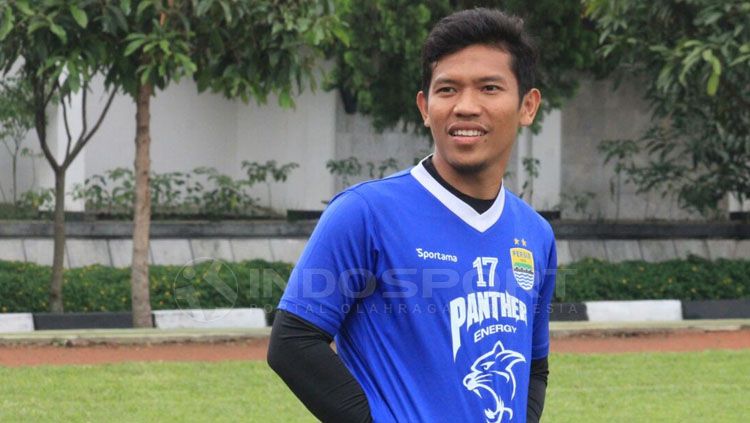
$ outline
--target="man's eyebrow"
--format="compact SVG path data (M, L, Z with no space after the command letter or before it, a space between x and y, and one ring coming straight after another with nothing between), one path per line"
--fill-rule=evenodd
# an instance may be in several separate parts
M508 81L504 76L500 75L489 75L473 80L474 83L498 82L503 83ZM460 83L458 80L448 77L437 77L434 82L434 84L451 84L455 85Z
M458 81L454 79L447 77L437 77L434 82L434 84L458 84Z
M482 83L487 82L505 82L507 81L505 77L501 75L494 75L490 76L485 76L474 81Z

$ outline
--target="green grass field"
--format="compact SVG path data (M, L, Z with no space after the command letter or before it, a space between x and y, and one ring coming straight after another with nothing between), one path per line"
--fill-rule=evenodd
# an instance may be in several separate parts
M221 363L132 363L112 365L20 368L0 368L0 422L64 422L294 422L315 421L263 362L225 362ZM750 392L750 350L679 353L604 355L553 355L551 359L551 376L544 418L546 422L745 422L750 414L747 398Z

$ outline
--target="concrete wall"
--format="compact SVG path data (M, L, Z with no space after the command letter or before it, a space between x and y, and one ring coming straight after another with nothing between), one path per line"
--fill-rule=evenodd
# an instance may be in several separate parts
M587 258L595 258L612 262L643 260L649 262L658 262L685 258L692 255L712 260L723 259L750 259L750 240L718 239L634 239L630 240L602 239L579 240L557 239L558 264L564 265ZM258 259L296 263L307 242L306 238L218 238L180 238L152 240L150 247L150 262L159 265L186 265L195 260L201 261L215 259L231 262ZM117 267L129 267L132 255L132 242L126 239L97 239L69 238L66 243L65 267L72 268L98 264ZM33 238L0 238L0 260L27 262L48 265L52 264L52 240Z
M664 198L658 193L636 195L633 185L623 185L619 213L616 200L610 193L610 183L614 175L614 164L604 165L602 156L596 149L601 141L615 139L637 139L650 124L650 115L648 104L642 99L643 91L642 84L635 80L625 79L617 89L611 80L599 81L583 78L576 96L567 102L562 111L562 183L561 192L569 196L580 195L590 191L595 195L586 211L576 212L570 203L562 209L564 218L648 219L683 219L700 217L679 209L674 198Z
M373 127L369 117L358 114L348 114L344 111L343 104L339 98L336 103L336 134L335 159L340 160L355 156L363 165L370 160L376 164L393 157L398 162L399 170L413 165L415 160L423 158L431 153L432 149L431 141L428 136L414 133L411 128L404 131L399 127L391 129L378 133ZM364 168L361 177L349 178L349 185L362 181L370 179L368 169ZM336 188L338 192L344 188L344 182L341 177L336 177ZM392 169L387 173L393 173Z
M178 171L187 172L202 166L212 167L235 178L243 177L241 166L242 160L263 162L274 159L280 164L295 162L301 166L293 171L287 183L271 184L272 193L271 204L276 209L303 209L322 210L324 204L334 193L334 179L325 168L325 162L335 156L335 121L336 93L304 93L295 99L296 108L289 110L279 108L276 97L270 96L268 104L261 106L228 100L220 95L209 93L199 94L192 80L184 80L151 98L151 147L152 171L159 173ZM124 95L117 95L99 130L71 167L66 178L67 192L91 176L119 167L134 168L135 105L132 99ZM30 159L26 158L19 161L19 192L35 187L54 187L54 177L44 158L36 159L34 169ZM63 156L67 142L61 107L57 106L49 110L49 142L54 155ZM106 93L100 79L95 81L88 96L87 119L91 129L106 101ZM11 194L10 157L0 150L0 185L8 198ZM74 97L68 114L72 135L76 138L81 126L81 95ZM262 184L252 190L262 205L269 205L268 187ZM82 202L75 202L69 195L65 208L75 211L83 210ZM38 149L36 134L31 132L24 145Z
M0 202L13 202L13 185L12 156L11 152L15 150L15 145L13 141L9 139L5 141L10 149L10 151L7 150L5 145L0 145ZM17 164L17 185L18 195L30 189L38 188L39 182L36 177L36 172L35 168L41 166L46 166L45 158L33 157L19 157ZM39 145L37 136L33 128L26 134L19 147L32 149L34 151L39 151ZM20 67L20 62L12 66L7 75L14 75Z
M36 176L36 168L47 166L44 158L36 157L23 157L19 156L17 163L17 186L19 195L24 192L39 187L39 182ZM4 145L0 145L0 202L11 202L13 198L12 181L12 155L6 149ZM37 134L32 130L26 136L21 144L21 148L28 148L35 151L39 151ZM8 145L12 151L15 147L12 141L8 140Z
M237 132L236 137L236 157L231 158L238 173L241 160L264 162L268 160L276 160L279 165L289 162L296 162L301 166L293 170L287 182L271 185L273 206L278 209L291 209L322 210L325 202L334 194L334 177L326 170L325 163L334 156L336 139L335 127L336 107L337 97L336 93L318 91L314 93L306 92L295 99L296 106L293 110L280 109L274 96L270 98L266 106L237 104L236 109ZM257 195L262 201L267 202L268 192L267 186L258 186Z
M241 162L275 160L280 164L294 162L300 164L286 183L271 185L271 200L266 185L257 186L253 193L264 204L270 203L276 209L298 209L321 210L333 194L344 187L343 181L331 175L326 168L326 161L356 156L362 164L396 158L399 168L407 167L433 150L429 138L398 128L379 133L372 128L369 117L345 114L337 92L304 93L296 99L297 107L292 110L282 110L272 96L265 106L231 101L211 93L197 94L193 81L186 80L156 95L152 102L152 167L155 172L188 171L200 166L210 166L235 177L241 177ZM540 176L533 181L534 195L529 201L538 209L562 209L563 218L614 219L675 219L700 218L680 210L673 198L662 198L661 194L636 195L634 186L623 185L619 205L609 191L614 177L613 163L605 166L596 146L604 139L637 138L648 125L650 115L647 104L642 100L642 85L627 78L616 90L611 81L583 79L577 95L566 103L564 108L545 117L540 133L532 136L523 130L512 153L506 187L519 195L527 178L521 164L524 157L533 156L541 161ZM117 167L133 168L135 107L131 99L118 95L100 130L72 167L67 180L69 189L89 176ZM20 188L24 190L33 186L53 187L52 175L44 159L37 159L35 172L28 158L20 163ZM60 108L50 110L50 141L54 152L64 152L65 140ZM101 83L95 84L88 100L90 126L104 102ZM8 196L10 182L9 159L0 149L0 185ZM583 210L575 210L572 200L589 192L595 195ZM68 210L81 210L83 206L68 199ZM353 183L370 178L365 168L362 175L349 181ZM27 146L38 145L35 134L30 134ZM749 209L735 201L730 205L732 210Z
M198 95L193 81L185 80L162 92L158 92L151 102L151 147L152 169L158 173L190 170L199 166L215 167L223 172L233 174L236 139L236 129L235 104L225 100L222 96L209 93ZM118 167L133 168L135 153L135 104L131 98L123 95L117 95L105 120L84 153L86 165L86 175L102 174L106 171ZM101 99L102 87L96 87L95 96ZM90 112L92 116L99 107L92 107Z
M188 171L201 166L209 166L236 178L243 177L241 166L242 160L262 162L275 159L279 164L296 161L301 167L294 170L286 183L272 184L272 207L279 209L323 209L322 201L333 195L333 179L325 170L325 161L333 156L334 136L334 95L330 93L304 93L296 99L296 107L290 110L282 109L277 105L277 98L272 95L264 106L228 100L220 95L209 93L198 94L193 81L186 80L157 95L152 103L152 167L155 172ZM119 97L112 106L112 113L87 152L87 163L95 163L87 169L87 176L120 166L132 167L134 156L133 148L135 105L130 99ZM268 205L267 186L257 186L253 193L264 205Z

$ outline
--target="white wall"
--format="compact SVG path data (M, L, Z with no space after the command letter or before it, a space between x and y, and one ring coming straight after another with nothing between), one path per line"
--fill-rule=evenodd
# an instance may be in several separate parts
M152 167L155 172L189 171L199 166L208 166L235 177L241 177L241 162L276 160L280 165L292 161L300 164L286 183L273 185L273 208L322 210L324 204L342 185L325 167L327 160L357 156L362 163L395 157L402 168L412 164L414 157L422 157L432 149L428 139L396 129L379 134L371 127L369 117L345 114L336 92L304 93L296 99L297 105L293 110L282 110L273 96L265 106L227 100L222 96L208 93L198 94L192 81L186 80L155 96L152 103ZM678 208L673 199L663 199L659 194L637 195L633 186L624 186L619 211L609 191L613 164L605 165L596 147L602 139L637 137L651 118L637 82L627 80L615 91L610 81L582 80L579 91L561 110L545 117L541 133L532 137L531 143L522 134L507 169L514 175L506 181L509 189L519 194L523 183L521 158L530 153L541 160L540 175L534 182L533 205L538 209L551 209L559 203L561 193L571 196L592 192L596 194L584 212L574 210L570 203L563 206L563 216L569 218L672 219L696 218ZM134 155L135 109L132 99L120 94L116 99L100 130L75 163L67 178L68 188L88 177L118 167L132 168ZM31 159L20 160L19 186L22 191L30 188L34 178L36 186L53 187L52 174L44 158L36 159L36 172L32 171ZM59 109L51 109L49 135L54 152L64 151L64 144L55 141L65 139ZM100 82L89 96L89 126L93 125L104 99ZM0 182L7 196L10 192L10 158L0 149ZM260 185L253 192L264 203L268 201L266 186ZM36 134L31 132L25 145L39 150ZM731 210L743 210L742 205L732 201ZM81 207L68 201L69 210Z
M632 184L623 184L620 199L620 206L618 211L616 196L610 195L610 184L614 178L614 164L603 164L603 155L596 150L601 141L617 139L637 139L650 124L649 104L643 99L643 84L633 78L624 78L616 89L612 80L581 79L577 94L564 105L562 112L562 192L571 195L581 195L587 191L596 195L590 202L586 212L578 212L569 206L563 209L563 218L587 218L626 219L688 219L701 217L679 208L675 198L664 198L659 191L640 195Z
M238 103L236 111L237 122L235 170L238 176L241 172L240 165L243 160L264 163L269 160L276 160L278 166L291 162L299 163L299 168L293 170L286 182L271 185L272 191L272 206L277 209L322 210L325 206L323 202L329 200L334 193L334 177L327 172L325 165L326 161L334 157L335 147L335 119L336 93L319 91L314 93L306 92L295 99L296 105L294 109L283 109L279 107L276 97L271 96L265 106ZM254 191L264 204L268 202L267 187L261 184Z
M540 132L534 135L528 128L524 128L518 136L506 171L509 175L506 187L519 196L524 195L523 199L539 211L559 210L561 186L561 111L553 110L542 117ZM525 157L532 157L540 161L537 170L539 174L536 178L531 178L522 163ZM527 193L523 193L523 186L528 182ZM537 115L537 120L541 119Z
M190 80L184 80L162 92L157 92L151 103L151 148L152 170L158 173L177 171L187 171L199 166L213 167L228 174L235 158L236 132L235 104L219 95L208 93L198 94L194 83ZM86 175L101 174L107 170L119 167L133 168L135 153L135 102L127 96L117 95L101 127L84 151L86 158ZM105 99L99 94L103 88L99 86L96 95L103 105ZM91 116L97 107L92 106Z
M175 171L190 171L199 166L214 167L220 172L236 178L244 177L240 166L243 160L262 162L274 160L281 164L294 161L301 167L293 170L287 183L272 184L273 207L279 210L290 209L323 209L323 202L333 194L333 178L326 172L325 163L334 154L335 93L304 93L296 99L296 107L291 110L280 109L274 96L263 106L234 101L213 93L198 93L193 81L185 80L162 92L158 92L151 103L151 154L153 171L160 173ZM84 152L86 177L118 167L132 168L135 150L135 103L128 97L119 94L114 101L104 123ZM267 190L264 184L253 191L263 204L267 203ZM105 103L100 83L93 96ZM90 115L94 114L97 106L92 104Z
M336 153L334 157L338 160L347 159L352 156L356 157L363 166L362 175L349 179L350 184L370 179L369 170L365 167L368 161L378 164L383 161L392 158L398 162L399 170L412 166L415 159L420 159L428 155L433 149L430 138L426 135L416 134L410 129L406 132L402 130L401 126L378 133L374 128L370 117L358 114L346 114L341 101L339 100L336 109ZM337 177L336 186L337 190L344 189L342 178ZM394 173L394 170L390 170L386 173ZM416 104L413 108L416 112Z
M23 157L19 155L17 162L17 187L19 196L24 192L32 189L36 189L42 186L38 176L41 170L49 167L44 157ZM0 195L0 201L7 202L12 202L13 199L12 182L13 175L12 170L12 155L4 146L0 146L0 185L4 194L4 198ZM28 148L32 150L33 154L37 154L41 152L38 137L33 127L26 135L21 144L21 148ZM10 68L7 75L14 76L21 66L21 60ZM8 145L13 152L14 146L11 140L8 140Z
M19 195L28 190L39 187L39 182L36 178L35 168L48 167L46 160L42 157L24 157L19 155L17 163L17 186ZM12 157L4 145L0 145L0 185L5 198L0 195L0 202L12 202L13 197L12 186ZM40 151L38 138L34 129L29 131L21 144L21 148L28 148L36 152ZM11 140L7 140L12 152L14 146Z

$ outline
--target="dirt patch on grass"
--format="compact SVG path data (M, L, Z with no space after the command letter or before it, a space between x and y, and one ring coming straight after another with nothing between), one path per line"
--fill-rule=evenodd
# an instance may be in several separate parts
M237 360L265 360L268 346L268 338L233 342L205 343L180 343L132 345L55 346L26 345L6 346L0 347L0 366L16 367L21 366L84 364L97 364L136 361L214 361Z
M250 340L207 343L179 343L131 345L100 345L78 346L74 344L55 346L26 345L0 346L0 366L16 367L21 366L85 364L94 364L136 361L213 361L236 360L265 360L268 343L268 338ZM588 334L553 338L551 342L552 353L612 353L674 351L697 351L713 349L750 349L750 329L731 331L671 331L647 333L625 333L614 336L610 334Z
M552 353L614 353L637 352L673 352L698 351L716 349L750 349L750 329L729 331L705 331L687 330L632 333L623 333L618 335L594 334L588 334L580 336L570 336L552 339L551 344Z

